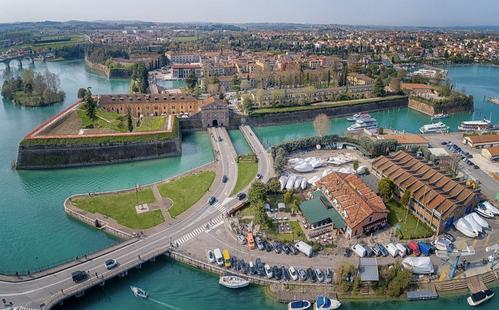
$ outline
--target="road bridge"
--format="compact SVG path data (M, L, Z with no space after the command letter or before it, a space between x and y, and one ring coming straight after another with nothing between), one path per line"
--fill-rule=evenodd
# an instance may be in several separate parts
M39 309L48 309L71 297L84 295L85 290L98 285L103 285L110 279L121 276L126 276L129 270L140 266L147 261L154 260L176 246L182 240L196 232L207 230L224 221L225 213L245 202L229 196L237 180L236 151L225 128L208 128L219 167L217 178L225 174L228 178L226 183L220 182L213 190L212 194L217 200L216 205L210 206L207 202L195 210L188 210L186 216L175 219L161 231L147 236L138 237L121 246L97 253L85 261L75 261L62 268L56 268L37 274L33 274L29 277L9 277L3 276L0 281L0 298L12 303L13 307L21 306ZM70 274L76 271L86 271L88 279L80 283L74 283ZM110 259L116 259L120 265L116 268L108 271L103 263ZM254 147L261 147L260 153L264 146L258 146L256 136L249 140ZM264 179L268 179L267 168L260 170ZM262 160L261 164L267 164L267 160ZM243 130L250 132L248 128Z

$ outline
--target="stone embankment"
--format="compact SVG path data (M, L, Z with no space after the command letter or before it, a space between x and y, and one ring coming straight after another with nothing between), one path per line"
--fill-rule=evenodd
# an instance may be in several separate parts
M474 108L473 107L473 103L465 105L452 105L452 106L441 104L436 106L419 101L417 99L410 97L408 107L412 109L430 116L441 113L451 114L463 112L472 112Z

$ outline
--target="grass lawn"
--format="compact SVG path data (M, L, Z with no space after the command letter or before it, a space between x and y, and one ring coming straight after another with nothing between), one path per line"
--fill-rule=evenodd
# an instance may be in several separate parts
M96 112L97 118L96 120L91 120L87 115L85 110L81 109L82 110L78 110L78 114L82 122L82 128L108 128L120 132L126 132L128 131L126 123L126 117L114 112L109 112L99 109L98 108Z
M175 41L183 43L197 41L197 36L179 36L174 38Z
M206 193L213 182L216 174L212 171L204 171L193 175L184 176L170 182L159 185L158 188L162 196L163 197L171 199L173 201L173 205L169 210L170 216L175 217L182 213L193 205Z
M236 165L238 165L238 175L236 184L231 194L231 195L235 195L243 189L248 185L249 185L252 180L255 179L258 169L258 163L254 162L240 162Z
M405 224L404 220L408 211L397 202L392 200L386 204L387 208L389 209L388 222L393 228L396 224L400 224L400 232L398 232L398 236L402 239L425 238L433 235L433 231L424 223L420 221L417 224L418 219L413 215L409 212Z
M140 214L136 213L135 207L137 203L137 197L135 192L128 192L130 193L125 193L105 195L73 199L73 204L79 208L94 213L98 213L112 218L122 225L134 229L145 229L153 227L164 222L164 219L160 210L156 210ZM144 188L138 193L139 203L150 203L155 201L151 188Z
M156 131L161 129L165 126L166 120L166 116L159 116L155 117L144 117L140 126L135 128L134 127L134 131Z
M282 242L290 242L294 240L305 240L305 237L302 229L297 221L288 221L292 231L292 233L279 233L277 232L278 226L278 224L274 224L274 227L273 227L271 232L269 232L269 236L272 240L276 240Z

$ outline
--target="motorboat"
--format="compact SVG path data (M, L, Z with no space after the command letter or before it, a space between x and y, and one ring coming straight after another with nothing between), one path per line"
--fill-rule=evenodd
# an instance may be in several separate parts
M488 201L484 201L480 203L479 202L479 206L484 206L484 207L495 215L499 215L499 209L497 208L489 202Z
M360 119L366 119L370 118L370 115L366 112L359 112L361 113L357 113L352 116L346 119L351 122L355 122Z
M478 234L483 232L483 227L477 222L474 219L471 215L472 214L467 214L469 215L464 216L464 218L473 228Z
M448 117L449 115L445 113L440 113L433 115L431 118L432 120L437 119L443 119Z
M303 162L303 159L299 158L292 158L288 160L288 163L294 165L299 164Z
M485 131L492 128L491 121L484 118L483 120L463 121L462 121L458 127L459 132L460 131Z
M134 286L130 286L131 291L132 291L135 297L145 298L143 299L148 298L148 293L144 290L140 288Z
M479 235L477 231L473 229L473 228L470 223L463 218L461 218L454 223L455 228L466 236L473 238L477 237Z
M475 212L470 213L470 214L474 221L478 223L484 229L490 229L490 227L487 221L481 217Z
M467 299L468 304L471 306L477 306L490 299L494 296L494 292L492 290L488 289L486 290L481 291L471 294Z
M293 301L288 303L288 310L302 310L309 309L311 305L311 303L307 300L299 300L297 301Z
M294 184L293 188L296 189L300 188L301 184L303 178L301 177L297 177Z
M318 296L316 299L314 306L314 310L325 309L330 310L337 309L341 306L341 302L335 299L331 299L327 297L323 296Z
M492 212L483 205L479 204L475 210L476 213L483 217L488 218L494 218L494 213Z
M301 186L300 186L302 190L305 190L307 187L307 180L304 178L303 177L301 184Z
M440 238L436 240L433 245L434 245L437 250L450 252L453 250L452 243L451 241L445 238Z
M284 188L286 187L286 185L288 178L287 176L281 176L279 179L280 185L280 189L281 191L285 189Z
M305 172L310 172L314 170L314 168L312 164L308 162L305 162L295 166L294 165L294 169L298 172L304 173Z
M419 129L421 133L425 134L430 133L446 133L449 131L449 127L445 125L445 124L441 122L437 122L437 123L428 124L424 125Z
M297 176L296 175L292 175L288 178L285 189L289 190L293 189L294 183L296 179Z
M358 120L352 125L347 128L347 131L352 132L359 132L365 129L369 130L373 130L378 129L378 125L377 120L371 117L367 118Z
M228 288L235 289L241 288L245 287L249 285L249 281L240 277L231 275L227 276L223 276L219 278L219 284Z
M315 185L316 182L320 180L321 176L316 176L318 175L311 177L307 182L312 185Z
M402 262L402 266L406 269L410 270L412 273L417 274L433 274L434 272L434 267L431 261L430 257L405 257Z

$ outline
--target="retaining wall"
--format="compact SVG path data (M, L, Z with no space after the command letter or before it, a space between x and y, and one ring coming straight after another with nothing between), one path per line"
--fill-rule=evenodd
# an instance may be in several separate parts
M434 106L417 100L413 98L409 99L408 107L412 109L430 116L433 116L434 114L445 113L450 114L464 112L473 111L474 109L473 104L469 105L451 106L442 105L438 106Z

